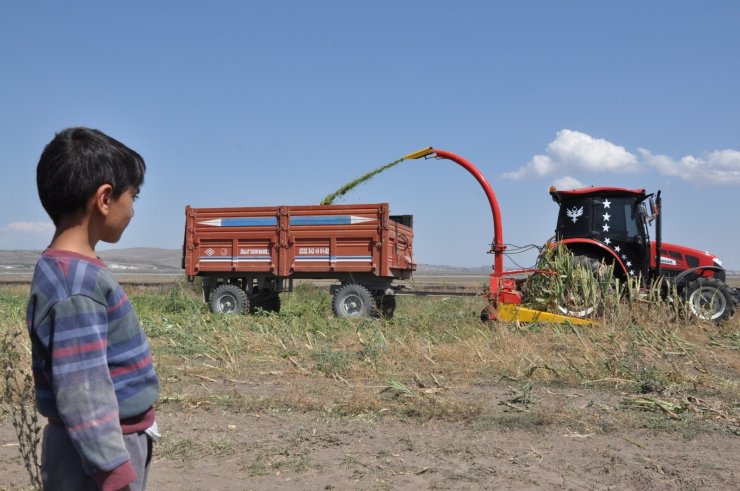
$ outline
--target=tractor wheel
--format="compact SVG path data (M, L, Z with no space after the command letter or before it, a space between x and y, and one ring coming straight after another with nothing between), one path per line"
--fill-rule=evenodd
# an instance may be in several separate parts
M376 311L374 300L369 290L362 285L351 283L343 286L335 293L332 304L335 315L341 318L352 318L369 317L375 315Z
M571 317L582 318L586 318L593 317L598 311L601 306L601 300L600 295L590 299L584 298L583 292L576 288L572 288L569 292L565 293L560 300L557 308L560 313ZM575 255L573 262L574 268L581 268L591 272L594 278L600 282L602 275L602 264L600 260L583 255Z
M248 311L249 303L248 297L244 291L236 285L232 284L222 284L213 290L210 296L210 300L209 304L211 312L215 313L230 314L242 313Z
M727 284L715 278L700 277L687 285L683 290L682 294L683 298L686 303L690 313L702 320L720 322L728 320L734 315L736 308L736 304L730 289Z
M383 295L377 303L377 309L383 319L389 320L393 318L396 307L396 299L394 295Z
M268 292L270 293L254 295L250 302L250 313L254 313L259 308L266 312L270 312L279 313L281 308L281 302L279 294L276 292Z

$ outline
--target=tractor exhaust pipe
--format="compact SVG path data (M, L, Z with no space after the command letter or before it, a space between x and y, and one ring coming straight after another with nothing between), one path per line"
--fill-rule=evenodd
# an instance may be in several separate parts
M659 189L656 195L655 208L657 208L653 211L656 216L656 246L655 257L656 265L655 272L656 278L660 278L661 274L661 252L660 252L662 245L662 204L661 192Z

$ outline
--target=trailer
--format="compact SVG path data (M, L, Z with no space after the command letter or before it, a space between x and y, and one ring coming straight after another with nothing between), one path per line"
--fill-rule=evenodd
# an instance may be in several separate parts
M293 290L293 281L299 279L329 279L338 282L331 287L333 312L339 317L392 316L396 307L393 280L410 278L417 265L413 261L413 215L391 215L388 203L367 204L288 206L221 208L194 208L188 205L185 210L186 220L182 265L190 281L202 277L204 298L213 312L226 313L254 312L258 309L276 312L280 310L280 293Z

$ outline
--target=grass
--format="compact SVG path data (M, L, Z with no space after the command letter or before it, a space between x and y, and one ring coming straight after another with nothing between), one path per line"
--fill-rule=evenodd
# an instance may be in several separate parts
M325 290L303 284L292 294L283 294L283 308L279 314L225 316L211 314L188 283L160 291L129 288L128 293L149 338L162 384L161 406L175 410L217 408L226 411L301 411L362 418L389 417L454 420L517 427L556 424L569 416L540 410L537 396L550 388L564 388L574 392L596 389L615 392L622 402L611 407L627 419L648 413L669 428L709 420L725 428L739 427L740 318L721 326L681 319L649 302L614 309L595 327L537 324L483 324L478 320L483 300L475 297L399 297L395 319L348 320L331 317L330 296ZM0 335L23 329L27 288L11 287L0 290ZM257 393L246 393L239 388L287 378L300 378L300 384L282 384ZM164 445L168 453L183 455L206 450L185 440ZM510 395L491 401L485 387L510 385ZM228 452L228 442L209 442L208 453ZM23 337L24 346L17 367L29 365L27 339ZM598 426L599 414L587 425Z

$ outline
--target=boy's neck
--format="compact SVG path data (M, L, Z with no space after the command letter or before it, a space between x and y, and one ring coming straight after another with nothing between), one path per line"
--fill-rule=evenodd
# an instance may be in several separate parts
M71 217L61 217L56 228L55 234L49 247L53 249L69 251L93 258L97 258L95 247L98 240L91 232L90 222L86 217L75 216Z

